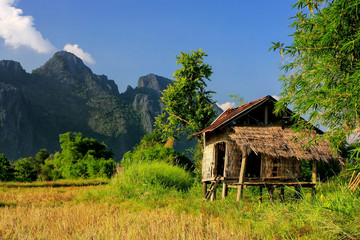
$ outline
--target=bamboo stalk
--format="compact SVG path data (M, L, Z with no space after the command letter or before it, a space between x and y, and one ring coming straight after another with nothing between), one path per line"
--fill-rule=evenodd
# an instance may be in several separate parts
M355 192L360 183L360 178L359 178L353 190L353 194ZM360 174L360 173L359 172L359 174Z
M356 182L360 179L360 171L355 178L350 184L349 188L352 189L352 188Z
M350 180L349 182L349 186L348 186L349 188L351 184L354 176L356 172L355 170L354 170Z

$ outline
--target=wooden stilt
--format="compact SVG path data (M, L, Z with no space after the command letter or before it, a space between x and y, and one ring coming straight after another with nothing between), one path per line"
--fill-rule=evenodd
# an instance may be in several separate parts
M241 166L239 178L239 183L242 184L244 181L245 170L246 170L247 155L243 152L243 154ZM240 200L242 196L243 190L243 185L240 185L239 186L237 194L237 201L241 201Z
M311 195L313 198L316 194L316 190L315 186L313 186L311 191Z
M212 179L209 189L203 185L203 190L207 189L206 190L206 193L204 197L204 200L208 200L210 197L212 201L213 199L214 201L214 191L216 191L216 189L219 182L221 178L222 177L218 176L213 180ZM215 193L215 200L216 198L216 192Z
M267 187L269 198L269 199L272 203L274 199L273 198L273 194L274 190L273 186L268 186L270 187Z
M259 186L259 203L262 203L262 193L263 187L261 186Z
M281 192L280 197L281 198L281 202L285 202L284 190L284 186L282 185L280 188Z
M317 163L314 159L313 161L312 176L312 183L316 184L317 172Z
M207 189L207 183L205 182L201 183L203 184L203 193L204 199L206 197Z
M302 197L301 194L301 186L300 185L296 185L295 188L295 197L297 198L301 198Z
M215 187L211 195L211 201L217 200L216 199L216 187Z
M224 182L223 184L222 195L222 199L224 200L228 194L228 187L227 183Z

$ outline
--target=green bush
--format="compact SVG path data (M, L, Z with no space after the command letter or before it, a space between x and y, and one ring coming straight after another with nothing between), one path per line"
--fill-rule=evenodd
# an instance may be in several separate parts
M58 172L52 172L53 174L58 175L63 178L68 179L88 178L99 177L112 177L116 163L112 158L113 154L107 147L104 143L100 143L95 139L83 137L81 133L76 133L68 132L60 135L60 142L62 151L54 155L53 168Z
M6 158L4 154L0 154L0 181L8 181L12 180L13 170L10 163L7 158Z
M173 148L169 147L164 147L162 143L156 143L152 145L145 145L141 144L135 147L133 151L126 152L122 160L121 165L126 167L130 166L134 164L154 162L163 162L168 163L172 165L179 165L189 170L193 170L193 164L184 154L176 152Z
M37 179L38 175L38 169L40 169L40 168L34 158L30 157L28 158L22 158L16 161L14 165L15 173L15 178L17 181L26 182L34 181Z
M173 189L180 191L186 191L194 185L194 179L191 174L184 169L178 166L174 166L164 162L150 162L148 163L134 164L126 168L118 177L118 182L121 188L129 189L134 189L135 192L141 189L153 189L158 187L162 188Z

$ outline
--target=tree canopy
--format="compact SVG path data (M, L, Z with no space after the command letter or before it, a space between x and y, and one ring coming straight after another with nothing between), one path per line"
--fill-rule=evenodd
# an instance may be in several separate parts
M0 153L0 181L7 181L11 179L11 168L9 160L5 157L5 155Z
M323 136L331 141L335 147L340 147L350 135L359 133L360 127L360 49L360 0L300 0L292 6L299 10L290 26L294 31L290 36L294 39L290 45L278 42L269 49L279 50L280 54L289 61L281 67L286 73L280 77L283 88L277 111L281 111L284 107L291 106L294 111L296 120L300 120L302 115L309 116L308 122L314 125L319 124L327 128L327 132ZM299 124L300 128L305 127L305 124Z
M171 138L176 138L184 133L195 133L201 130L211 123L215 115L213 108L214 101L211 98L214 92L206 90L207 85L206 81L210 81L212 70L210 65L204 63L203 59L207 56L205 52L200 49L197 51L191 51L191 53L181 52L180 56L177 56L177 64L181 65L182 68L175 70L173 84L169 85L168 88L163 91L162 103L165 105L164 112L157 118L155 123L157 130L161 132L166 139Z
M105 143L99 143L96 139L83 137L82 133L70 132L59 135L60 140L60 144L62 151L54 155L54 160L50 160L45 164L52 166L53 169L51 174L53 179L58 177L74 179L75 178L85 178L97 176L103 176L110 177L112 174L116 165L113 159L112 160L113 155L112 151L108 150Z

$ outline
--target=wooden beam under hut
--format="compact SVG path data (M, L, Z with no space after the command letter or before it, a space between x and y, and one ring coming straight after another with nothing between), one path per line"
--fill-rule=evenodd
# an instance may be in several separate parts
M243 155L241 165L239 180L239 185L237 195L237 201L240 201L241 198L243 193L243 187L245 171L246 168L247 156L245 153L245 151L243 151Z
M295 187L296 195L297 197L301 197L300 189L306 187L314 189L315 187L315 183L309 182L286 182L276 181L272 182L262 181L245 181L242 183L229 183L227 187L230 188L236 188L238 189L238 193L237 197L239 196L239 191L242 191L244 186L259 186L259 202L262 203L263 199L263 188L267 189L269 198L269 199L272 203L274 199L274 189L276 188L280 188L280 200L285 203L285 186L294 187ZM360 173L359 175L359 185L360 183ZM237 202L238 201L241 200L237 198ZM241 192L240 195L241 197Z

